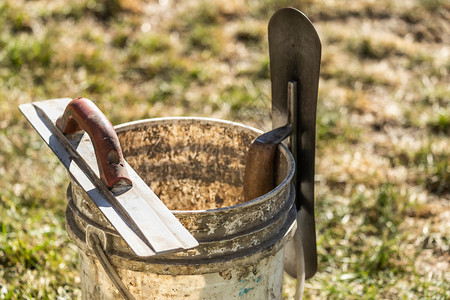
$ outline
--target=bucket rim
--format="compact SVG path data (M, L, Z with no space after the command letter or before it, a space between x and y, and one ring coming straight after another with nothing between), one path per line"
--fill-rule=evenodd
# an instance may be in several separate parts
M221 123L231 125L248 129L256 133L260 134L264 133L263 131L254 127L237 122L215 118L204 117L186 116L180 116L176 117L163 117L149 118L138 120L128 122L120 124L113 126L118 131L124 130L125 127L134 126L138 127L146 125L147 123L172 121L207 121L217 123Z
M273 189L267 193L249 201L230 206L211 209L195 210L170 210L175 215L194 214L198 215L228 212L239 209L243 207L249 207L257 205L269 198L274 197L274 195L281 192L285 187L290 188L289 184L294 176L295 170L295 161L292 154L285 145L281 143L278 145L279 151L281 148L281 153L287 156L288 171L287 174L280 184L279 184ZM239 127L245 130L249 130L259 135L264 132L251 126L236 122L227 120L203 117L194 117L182 116L180 117L166 117L150 118L133 121L120 124L114 127L118 133L128 130L146 126L150 123L156 123L160 122L169 123L195 121L217 123L229 126Z

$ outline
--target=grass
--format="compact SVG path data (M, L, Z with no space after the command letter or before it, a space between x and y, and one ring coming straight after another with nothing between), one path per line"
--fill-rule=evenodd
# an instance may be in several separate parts
M450 91L448 87L450 68L450 4L444 0L421 0L401 2L391 0L346 2L307 0L288 1L218 0L213 3L201 0L185 2L124 0L106 1L40 1L5 0L0 3L0 235L0 299L80 299L77 249L69 240L64 230L65 192L68 180L66 172L16 109L22 103L53 98L82 96L93 99L115 124L151 117L188 115L213 117L237 121L266 130L270 128L270 92L267 26L270 17L279 7L292 6L299 8L312 20L321 38L323 47L317 121L316 170L316 199L319 271L306 285L305 299L446 299L450 297L449 252L450 149L449 124ZM284 299L293 299L295 280L286 276L284 283Z

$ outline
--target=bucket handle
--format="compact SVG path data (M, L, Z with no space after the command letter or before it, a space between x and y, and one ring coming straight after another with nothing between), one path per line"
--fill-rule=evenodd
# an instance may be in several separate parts
M118 137L111 123L101 111L91 100L84 98L75 98L67 106L64 113L56 122L56 126L65 134L71 134L81 130L85 130L91 138L95 151L98 166L100 173L100 178L110 190L132 187L132 182L130 179L124 163L124 160Z
M114 267L109 260L101 240L97 233L91 233L87 234L87 239L89 242L91 248L97 257L106 273L114 285L120 293L125 300L135 300L134 296L128 290L125 285L122 281Z

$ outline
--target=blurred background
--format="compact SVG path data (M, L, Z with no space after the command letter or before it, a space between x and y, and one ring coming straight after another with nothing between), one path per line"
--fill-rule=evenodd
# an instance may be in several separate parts
M450 4L449 0L373 1L297 0L219 0L215 1L135 0L59 0L0 0L0 299L75 299L80 298L77 249L69 240L64 229L65 194L68 178L63 167L18 110L18 104L54 98L83 96L94 100L114 124L160 116L204 116L236 121L265 130L270 129L270 89L267 27L269 19L277 9L288 6L300 9L312 20L322 41L322 58L317 121L316 179L316 216L318 241L319 271L306 285L305 299L448 299L450 287L450 134ZM284 299L293 299L295 281L285 275Z

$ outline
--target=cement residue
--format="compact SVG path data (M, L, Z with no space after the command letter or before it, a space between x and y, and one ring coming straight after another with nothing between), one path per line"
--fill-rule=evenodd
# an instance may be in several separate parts
M213 126L207 123L198 123L181 122L169 124L151 124L128 131L118 132L125 158L169 209L174 210L203 210L220 208L236 205L244 202L242 184L247 149L253 137L242 131L234 130L227 126Z

